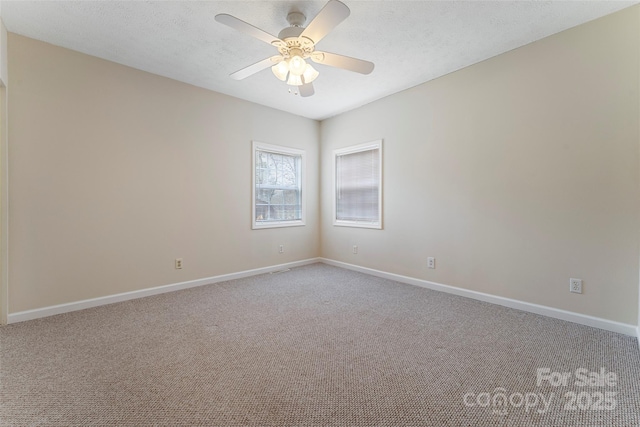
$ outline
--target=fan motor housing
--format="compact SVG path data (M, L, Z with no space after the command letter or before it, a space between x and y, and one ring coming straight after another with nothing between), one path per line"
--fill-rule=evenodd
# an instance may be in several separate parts
M314 42L309 38L301 36L305 29L305 28L297 24L304 24L305 16L298 12L293 12L288 15L288 20L291 26L283 29L278 35L278 41L271 43L276 47L284 58L289 58L292 56L297 55L305 58L309 57L314 50Z
M296 38L300 36L304 30L304 28L302 27L295 26L292 26L285 28L278 34L278 38L281 40L285 40L285 42L287 38Z

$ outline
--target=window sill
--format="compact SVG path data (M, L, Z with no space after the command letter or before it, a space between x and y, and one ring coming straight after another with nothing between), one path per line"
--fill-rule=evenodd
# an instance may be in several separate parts
M378 229L382 229L382 224L379 222L368 222L348 221L334 220L333 224L334 226L349 227L361 228Z
M278 228L287 227L304 226L305 222L302 220L297 220L295 221L276 221L264 223L253 223L252 229L259 229Z

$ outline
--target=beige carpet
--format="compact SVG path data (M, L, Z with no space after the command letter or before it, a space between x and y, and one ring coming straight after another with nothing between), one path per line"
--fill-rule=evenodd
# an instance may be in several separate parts
M640 354L634 338L407 285L317 263L276 274L258 276L76 312L0 328L0 424L5 426L40 425L74 426L107 425L132 426L170 425L181 426L330 426L640 426ZM576 370L584 368L601 386L576 386ZM537 369L547 369L545 378L558 379L566 372L567 383L554 386L548 379L537 385ZM603 367L607 374L604 379L594 373Z

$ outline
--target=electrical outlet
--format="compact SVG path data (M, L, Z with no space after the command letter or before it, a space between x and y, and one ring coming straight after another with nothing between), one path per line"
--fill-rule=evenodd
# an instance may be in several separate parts
M183 259L181 258L176 258L175 261L175 269L182 269L183 267Z
M280 254L284 253L284 245L280 244L282 245L279 245L279 253L282 253Z
M435 258L433 257L428 257L427 260L427 265L429 269L435 269Z
M354 254L358 254L358 246L356 245L354 245L352 249L352 253Z
M581 294L582 292L582 280L580 279L570 278L570 292L574 293L578 293Z

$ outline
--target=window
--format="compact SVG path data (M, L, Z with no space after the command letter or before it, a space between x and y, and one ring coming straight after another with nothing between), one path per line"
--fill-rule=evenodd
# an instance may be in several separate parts
M369 143L363 144L334 151L335 203L335 212L334 225L382 229L382 140Z
M304 205L303 176L305 164L304 151L280 146L264 144L253 141L253 180L252 225L253 229L304 225Z

